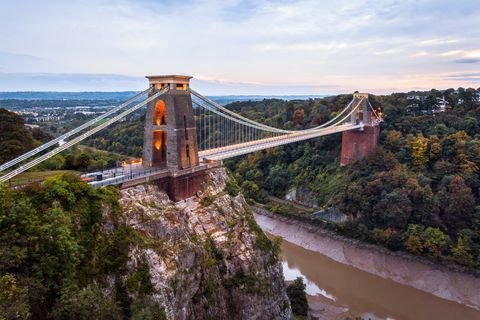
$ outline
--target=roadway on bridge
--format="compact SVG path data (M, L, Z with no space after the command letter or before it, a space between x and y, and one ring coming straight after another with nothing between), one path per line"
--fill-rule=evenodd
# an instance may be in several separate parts
M198 152L201 159L216 160L221 160L250 153L261 150L271 148L282 145L296 142L331 134L345 131L363 128L363 124L345 124L322 129L307 131L280 136L262 139L229 146L206 150Z

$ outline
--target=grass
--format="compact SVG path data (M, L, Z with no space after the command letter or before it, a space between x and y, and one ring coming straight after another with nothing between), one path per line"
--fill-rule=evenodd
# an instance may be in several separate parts
M52 170L48 171L43 171L25 172L18 175L11 180L11 185L14 186L25 184L37 181L41 181L46 179L52 177L58 176L69 172L74 173L78 173L77 171L71 170Z

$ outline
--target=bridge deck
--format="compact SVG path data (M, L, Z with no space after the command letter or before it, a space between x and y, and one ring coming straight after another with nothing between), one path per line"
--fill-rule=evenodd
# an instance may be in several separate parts
M323 129L309 131L305 132L288 134L281 136L257 140L229 146L206 150L198 152L201 159L216 160L221 160L262 150L282 145L305 140L340 132L363 128L364 124L359 124L355 125L351 124L346 124Z

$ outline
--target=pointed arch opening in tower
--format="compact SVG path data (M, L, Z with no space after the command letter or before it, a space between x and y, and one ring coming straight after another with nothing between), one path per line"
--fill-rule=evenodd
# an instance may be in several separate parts
M167 123L167 111L166 106L163 100L158 100L155 105L154 120L154 125L158 125L156 126L162 125L166 125Z

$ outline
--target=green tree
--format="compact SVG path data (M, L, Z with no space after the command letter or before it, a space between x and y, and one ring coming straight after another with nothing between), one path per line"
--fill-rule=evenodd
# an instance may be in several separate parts
M286 192L288 188L290 182L290 178L287 170L282 165L278 165L271 168L268 176L266 180L265 185L275 196L283 196Z
M454 260L458 263L469 267L475 267L475 263L472 254L470 244L470 238L464 235L460 235L457 240L457 244L453 247L452 251Z
M53 319L60 320L76 319L81 320L99 319L112 320L117 320L124 319L120 308L113 296L106 295L102 289L96 285L92 284L83 289L79 289L75 287L68 287L63 290L61 296L52 313Z
M385 146L390 150L395 152L399 150L399 148L403 146L404 142L404 140L401 132L396 130L389 130L386 132L385 139Z
M77 160L77 166L81 169L86 170L90 167L91 163L91 158L88 154L84 153L81 153Z
M453 232L458 231L462 229L467 228L472 220L475 208L475 199L471 189L465 183L462 177L454 175L448 184L447 188L443 188L438 195L441 203L442 213L441 217L446 226Z
M425 249L432 257L439 258L448 247L451 241L448 235L444 233L438 228L427 227L422 233L421 237L424 244Z
M297 277L292 284L288 285L287 290L287 294L289 299L291 303L292 312L296 315L303 316L307 316L308 312L308 302L306 296L306 291L305 293L306 286L302 277Z
M0 108L0 163L6 162L24 153L33 148L34 144L34 140L29 131L24 125L24 120L18 115L5 109Z

